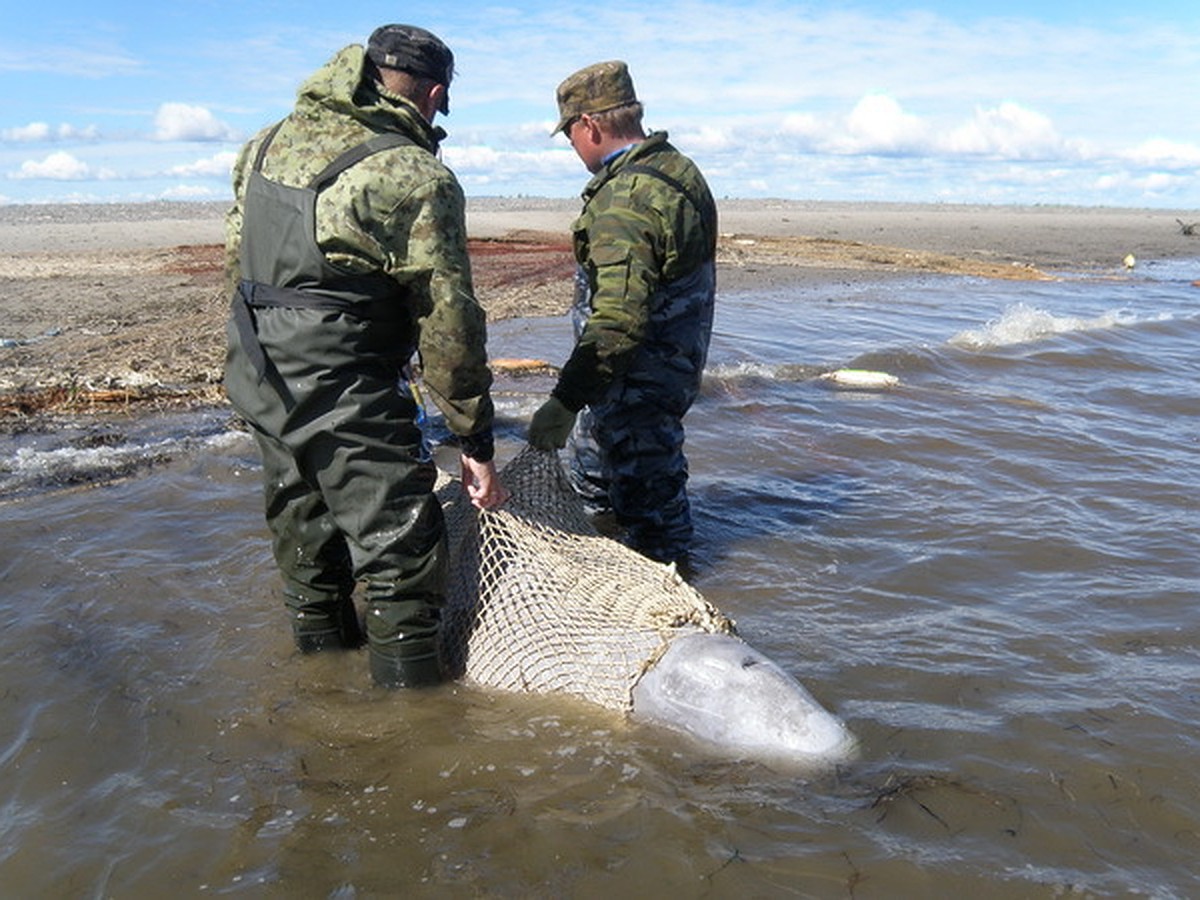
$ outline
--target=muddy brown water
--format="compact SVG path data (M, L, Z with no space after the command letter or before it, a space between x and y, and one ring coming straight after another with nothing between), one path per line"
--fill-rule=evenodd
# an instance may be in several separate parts
M437 896L920 897L1195 896L1200 848L1200 794L1193 769L1200 747L1200 581L1197 317L1194 261L1141 265L1135 274L1028 285L945 278L724 295L703 396L688 421L700 591L736 621L744 637L795 675L860 738L860 757L830 770L789 771L711 754L675 735L566 698L503 695L460 684L412 695L372 689L361 653L303 658L292 652L265 540L253 447L221 409L6 438L0 461L0 562L5 614L0 634L0 883L6 896ZM561 318L501 322L493 331L493 354L520 357L565 354L567 323ZM501 455L512 455L546 384L521 378L500 384ZM816 376L842 365L891 372L901 383L888 391L840 391Z

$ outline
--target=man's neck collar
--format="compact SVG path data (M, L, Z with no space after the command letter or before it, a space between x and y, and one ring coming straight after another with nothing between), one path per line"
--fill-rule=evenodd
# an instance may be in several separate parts
M635 147L641 141L634 141L612 151L602 158L601 164L605 166L609 164L619 156Z

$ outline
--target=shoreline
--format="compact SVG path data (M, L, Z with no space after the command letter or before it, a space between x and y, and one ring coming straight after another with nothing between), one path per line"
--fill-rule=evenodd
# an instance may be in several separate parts
M719 198L718 203L722 235L829 238L947 254L1022 257L1040 268L1110 263L1140 249L1148 259L1200 255L1200 234L1183 235L1183 225L1200 230L1200 211L1174 209L1035 205L1000 205ZM223 219L229 201L159 201L142 203L0 204L0 255L39 252L84 252L92 250L152 248L223 242ZM467 197L468 235L481 239L500 239L512 232L567 233L580 204L578 198Z
M2 205L0 214L0 431L44 426L48 413L94 414L120 407L129 410L223 402L220 387L228 304L223 285L223 201L140 204ZM1195 258L1200 267L1200 225L1187 210L921 204L719 199L718 292L843 285L896 278L947 275L1041 281L1076 274L1131 278L1124 261L1129 254L1141 261ZM570 302L572 259L569 230L579 205L578 199L468 198L467 223L476 293L490 320L564 314Z

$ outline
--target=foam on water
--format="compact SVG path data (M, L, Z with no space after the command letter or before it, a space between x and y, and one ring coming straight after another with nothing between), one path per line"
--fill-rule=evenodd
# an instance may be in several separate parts
M85 433L61 439L45 437L11 447L8 454L0 458L0 498L42 490L97 483L128 477L191 454L228 452L232 447L246 444L247 434L236 430L223 430L194 433L178 430L159 436L148 437L140 433L128 434L118 430Z
M999 318L989 322L982 329L968 329L960 332L948 340L950 345L971 349L985 349L1033 342L1049 336L1078 332L1107 329L1135 321L1133 314L1127 310L1116 310L1092 317L1059 315L1022 303L1018 303L1005 310Z

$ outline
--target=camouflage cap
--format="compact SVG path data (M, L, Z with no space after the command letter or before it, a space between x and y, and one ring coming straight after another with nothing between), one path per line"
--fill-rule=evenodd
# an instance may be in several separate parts
M624 61L607 61L588 66L567 77L557 88L557 102L560 115L559 121L551 135L563 129L573 118L585 114L596 114L638 102L631 77Z
M367 55L377 66L405 71L417 76L427 77L448 88L453 77L454 61L452 52L437 36L422 28L409 25L392 24L379 27L370 36L367 47ZM443 114L448 113L448 95L443 101L441 108Z

